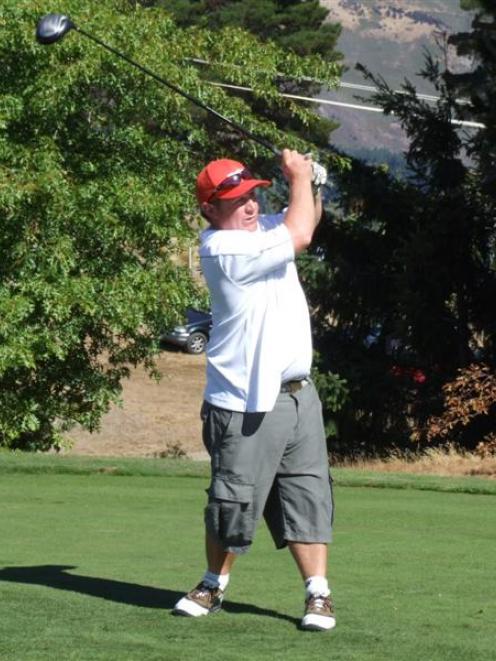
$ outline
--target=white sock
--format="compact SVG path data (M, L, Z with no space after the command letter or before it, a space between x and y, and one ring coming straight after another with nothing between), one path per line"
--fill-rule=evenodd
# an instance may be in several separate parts
M229 582L230 575L228 574L219 575L214 573L207 570L203 577L202 582L206 583L210 587L215 588L219 588L224 592Z
M330 592L327 579L323 576L311 576L305 580L305 587L307 599L311 595L320 595L326 597L330 595Z

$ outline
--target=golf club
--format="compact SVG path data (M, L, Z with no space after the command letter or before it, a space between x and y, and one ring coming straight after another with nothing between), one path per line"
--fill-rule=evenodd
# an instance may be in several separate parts
M48 14L39 20L36 31L36 38L39 44L48 45L61 40L69 30L75 30L119 57L155 80L188 100L195 105L205 110L233 128L246 137L260 144L277 156L281 156L281 151L264 139L256 135L232 120L226 117L204 103L135 61L123 53L115 49L84 30L72 22L69 17L61 14Z

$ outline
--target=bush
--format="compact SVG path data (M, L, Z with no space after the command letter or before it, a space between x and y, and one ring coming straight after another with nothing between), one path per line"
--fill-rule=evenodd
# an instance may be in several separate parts
M477 452L482 454L494 452L496 447L496 374L486 365L473 364L465 368L458 370L458 376L443 386L444 410L440 416L431 416L427 422L427 437L429 441L454 442L468 448L476 448Z

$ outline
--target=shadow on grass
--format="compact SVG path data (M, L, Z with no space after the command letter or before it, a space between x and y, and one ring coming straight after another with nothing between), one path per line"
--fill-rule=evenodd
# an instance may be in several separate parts
M61 565L41 565L32 566L6 567L0 570L0 581L40 585L78 593L140 607L153 608L171 609L184 593L114 580L77 575L68 572L76 567ZM298 624L298 619L286 615L270 609L265 609L249 604L228 601L222 606L227 613L244 614L250 614L286 620Z

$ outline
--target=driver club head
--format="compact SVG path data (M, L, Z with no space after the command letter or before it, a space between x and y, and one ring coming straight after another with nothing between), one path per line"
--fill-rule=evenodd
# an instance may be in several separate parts
M49 14L40 19L37 26L36 33L36 38L38 43L46 45L60 40L71 29L76 27L67 16L60 14Z

